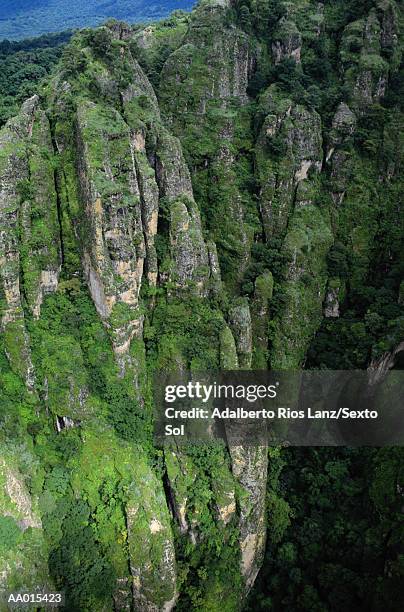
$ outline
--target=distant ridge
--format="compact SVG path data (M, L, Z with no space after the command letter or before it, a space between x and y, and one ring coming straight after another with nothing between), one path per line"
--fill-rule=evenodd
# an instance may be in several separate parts
M46 33L97 25L110 17L131 22L154 20L165 17L175 9L190 10L195 3L195 0L85 0L31 0L3 0L0 7L0 40L19 40L37 36Z

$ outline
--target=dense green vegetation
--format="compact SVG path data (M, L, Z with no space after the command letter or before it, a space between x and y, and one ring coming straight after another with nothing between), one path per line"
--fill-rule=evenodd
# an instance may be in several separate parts
M278 489L286 503L281 515L275 514L281 527L275 534L270 528L265 562L250 600L250 610L338 610L346 608L357 610L384 610L397 611L401 608L403 564L402 552L401 496L396 483L402 481L404 465L401 449L319 449L289 449L282 452L281 475L278 482ZM268 516L274 515L271 495L268 504Z
M0 123L15 113L26 96L40 92L0 134L0 588L23 589L46 586L66 591L66 611L167 609L235 612L245 610L399 612L404 582L402 509L404 456L401 448L240 448L230 443L163 447L153 441L154 384L170 372L227 369L373 369L403 368L404 309L404 216L402 212L402 80L399 6L393 0L325 1L240 0L230 3L203 0L190 16L179 11L159 23L129 27L115 20L96 30L57 35L26 42L0 44L2 91Z
M43 79L48 75L61 56L63 46L70 38L69 32L54 35L48 34L38 38L15 42L6 41L0 42L0 126L17 113L20 105L23 101L37 92L39 83Z

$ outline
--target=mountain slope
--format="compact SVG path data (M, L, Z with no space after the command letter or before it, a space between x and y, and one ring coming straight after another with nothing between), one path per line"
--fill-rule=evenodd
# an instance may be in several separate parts
M7 554L0 562L1 587L18 589L46 582L66 592L68 610L237 610L242 607L270 548L281 540L294 515L279 486L284 454L277 449L214 445L154 448L152 376L179 370L250 369L298 369L304 367L385 368L401 360L403 331L401 148L399 8L393 1L364 2L359 9L348 2L331 3L204 0L188 15L139 29L116 21L98 29L78 32L63 52L59 67L37 95L30 98L0 132L0 265L1 365L0 428L2 481L21 483L13 488L4 483L0 505L7 522L1 527ZM397 536L397 515L384 516L376 483L382 468L394 483L400 462L376 454L363 488L374 481L369 523L358 535L372 565L367 592L379 602L379 576L394 585L401 571L395 539L385 541L385 529ZM330 486L345 479L336 450L331 451ZM321 606L339 609L320 585L316 585ZM34 573L29 568L34 536L40 561ZM296 501L298 520L304 496L295 481ZM390 506L398 505L401 490L393 487ZM312 609L312 598L299 606L295 609Z

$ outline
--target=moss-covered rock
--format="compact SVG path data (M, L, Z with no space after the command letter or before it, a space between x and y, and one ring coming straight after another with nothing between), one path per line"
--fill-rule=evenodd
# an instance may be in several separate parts
M310 179L310 174L318 173L321 169L322 149L321 119L317 112L295 104L281 93L276 85L272 85L261 95L260 106L266 115L256 144L256 157L257 177L260 187L260 209L267 238L278 235L283 235L292 211L297 187L301 182Z
M32 495L28 488L25 478L19 468L18 459L12 451L7 450L6 440L2 439L2 451L0 455L0 591L7 592L34 591L47 592L54 591L54 585L50 575L47 562L49 550L43 533L37 497ZM28 448L23 450L30 459L31 472L29 476L33 480L39 467ZM0 603L0 609L5 611L7 607L3 599Z
M308 345L318 328L322 317L322 308L327 278L326 255L332 242L332 236L328 217L312 204L296 210L290 222L284 245L290 259L287 276L280 289L284 296L284 307L274 323L274 328L272 333L271 366L275 369L298 369L303 363Z

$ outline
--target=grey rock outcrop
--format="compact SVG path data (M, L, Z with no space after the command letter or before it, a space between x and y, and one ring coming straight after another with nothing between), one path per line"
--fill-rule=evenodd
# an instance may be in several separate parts
M297 64L299 64L301 60L301 55L302 37L294 22L284 17L280 20L274 36L274 41L272 44L272 54L275 65L288 58L294 59Z

